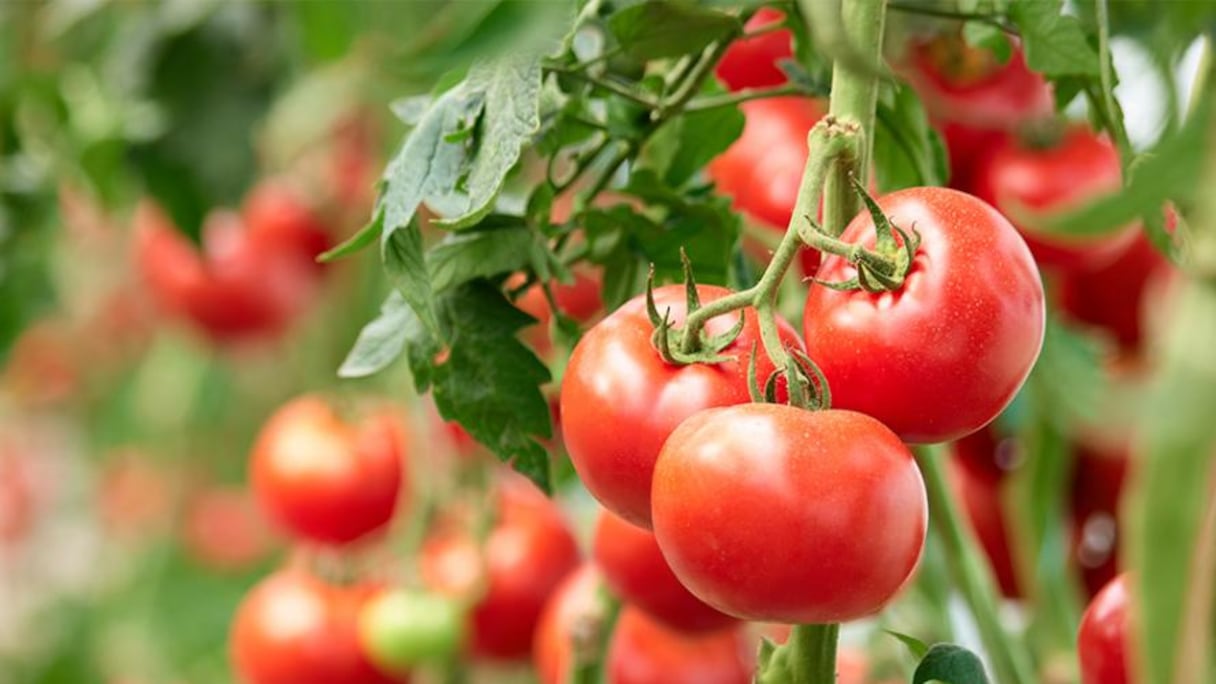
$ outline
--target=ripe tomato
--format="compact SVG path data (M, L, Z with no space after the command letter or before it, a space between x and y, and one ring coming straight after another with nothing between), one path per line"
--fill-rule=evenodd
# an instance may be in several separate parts
M927 503L923 480L910 452L896 435L872 417L849 411L809 411L778 404L747 404L701 411L682 423L666 441L654 472L653 525L660 548L681 583L704 602L741 619L795 623L832 623L860 618L878 612L909 579L921 555L926 531Z
M739 105L745 116L745 124L742 134L731 146L707 165L707 173L721 192L733 198L734 208L780 235L784 232L790 221L809 153L807 143L808 133L825 112L821 102L808 98L796 97L781 97L746 102ZM804 247L799 254L805 275L813 275L819 263L819 251Z
M1013 227L993 208L971 196L950 189L927 187L899 190L878 200L883 212L906 230L915 229L923 239L905 283L897 291L875 294L860 290L843 292L824 287L811 287L806 301L804 324L808 352L829 379L834 407L864 412L877 418L910 443L953 441L988 424L1008 405L1028 375L1041 349L1046 318L1043 289L1031 254ZM841 239L873 247L876 228L865 210L848 224ZM846 281L855 275L856 269L841 257L827 256L817 276L825 281Z
M751 677L750 647L740 629L734 629L702 635L680 633L660 624L635 607L626 606L621 609L605 658L606 679L614 684L745 684ZM588 563L569 577L553 595L537 628L533 660L541 684L564 684L571 681L576 638L595 638L594 629L597 613L596 599L601 580L595 568Z
M1088 595L1093 596L1118 574L1118 541L1119 537L1118 514L1120 500L1129 465L1129 456L1125 450L1101 451L1082 447L1077 450L1071 498L1072 542L1074 557Z
M911 46L908 63L902 71L925 105L935 125L943 134L951 158L951 186L970 192L975 166L988 151L1003 142L1017 128L1029 122L1051 116L1055 107L1052 89L1043 76L1028 69L1020 46L1015 46L1010 59L1003 65L987 50L971 46L959 35L946 35Z
M473 654L490 659L511 660L525 657L531 652L533 631L546 600L560 581L579 564L579 552L577 543L557 507L529 483L513 477L500 482L497 490L496 521L480 551L470 535L458 529L442 529L428 538L422 547L420 560L423 582L434 590L451 596L476 599L469 617L470 646Z
M316 262L316 257L331 246L327 227L308 205L302 194L285 181L271 179L262 181L253 188L245 200L242 215L252 238L264 249L289 254L313 268L319 268L323 265Z
M348 543L388 524L397 505L406 471L406 436L399 420L386 411L370 414L357 425L346 423L322 397L307 395L285 404L266 422L254 446L251 462L251 482L258 499L269 515L294 534L313 541L337 544Z
M1002 595L1009 598L1019 598L1022 594L1018 584L1002 500L1002 484L1004 473L996 463L994 456L1000 447L992 437L990 429L984 429L955 443L949 469L950 483L988 560Z
M701 409L748 402L747 368L752 346L759 343L759 325L754 309L746 309L746 324L736 340L722 353L736 357L735 361L712 365L698 364L679 366L666 364L651 344L652 326L647 316L645 298L639 295L589 330L575 347L563 379L560 401L563 435L571 460L583 483L604 506L629 522L649 528L651 479L656 458L664 441L679 422ZM680 284L655 288L654 299L660 312L670 308L671 319L681 325L685 318L685 290ZM726 333L738 320L737 313L712 318L704 329L710 334ZM703 303L728 295L729 291L721 287L697 286ZM766 379L774 368L766 354L757 358L757 377ZM782 322L781 334L787 345L802 346L792 328Z
M271 336L281 332L310 299L316 284L311 267L306 268L294 257L268 251L253 240L235 215L223 212L212 212L204 227L202 254L173 228L166 216L150 203L145 202L137 208L135 216L135 257L143 276L160 307L170 314L188 321L216 342L228 342L243 338Z
M663 557L653 533L629 523L604 509L598 518L593 539L593 557L606 582L618 597L645 612L652 618L682 632L699 632L716 630L736 623L735 619L716 610L693 596L678 580Z
M391 677L375 669L359 646L356 624L359 609L371 592L368 588L332 586L302 572L289 570L277 573L263 580L245 597L237 611L230 636L230 652L236 670L244 682L251 684L387 684L409 681L407 676Z
M247 568L265 557L273 543L271 531L262 513L244 488L211 487L196 494L187 502L180 534L186 549L198 562L213 570L228 571Z
M716 75L732 91L781 85L786 82L787 77L778 64L781 59L793 59L793 33L787 29L777 29L754 37L738 40L731 44L716 67ZM745 31L753 31L784 21L785 15L780 10L765 7L756 12L745 25Z
M1046 233L1041 228L1018 221L1018 211L1029 211L1047 214L1061 213L1122 189L1119 155L1106 137L1095 133L1082 125L1074 125L1065 130L1058 141L1048 147L1034 146L1017 138L1011 138L998 148L977 167L974 193L1014 221L1040 265L1054 267L1064 272L1097 268L1110 263L1131 246L1138 232L1138 226L1130 225L1102 236L1065 236Z
M1083 615L1078 634L1078 654L1082 684L1126 684L1131 681L1128 672L1130 651L1128 643L1130 624L1128 610L1128 576L1124 574L1117 577L1098 593Z
M574 272L575 282L569 285L558 282L551 283L551 288L557 307L567 316L580 323L585 323L594 319L602 312L601 279L598 272L576 268ZM548 327L553 314L541 287L533 286L520 295L514 302L517 307L538 321L524 330L524 340L543 358L553 350ZM521 285L523 280L517 280L514 285ZM508 279L508 286L513 282Z

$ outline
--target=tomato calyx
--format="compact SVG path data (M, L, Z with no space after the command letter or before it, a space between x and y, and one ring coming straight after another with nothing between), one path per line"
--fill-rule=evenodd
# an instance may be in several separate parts
M873 251L858 244L851 244L829 236L809 214L806 223L799 230L799 236L808 245L823 252L841 257L856 267L857 275L845 281L834 282L811 278L815 283L836 290L864 290L873 294L900 289L912 267L922 237L913 228L911 234L892 222L856 178L851 176L850 181L872 217L876 234L876 243Z
M729 329L717 335L708 335L701 326L687 323L685 329L676 329L670 318L670 310L666 309L660 315L654 297L654 267L652 263L648 277L646 293L647 314L654 329L651 340L653 346L666 363L674 365L687 365L695 363L715 364L730 361L734 358L721 353L738 338L745 325L745 315L741 309L737 323ZM695 320L692 316L702 305L693 274L690 260L682 248L681 257L683 263L687 313L691 321ZM673 343L673 331L677 339L679 343Z

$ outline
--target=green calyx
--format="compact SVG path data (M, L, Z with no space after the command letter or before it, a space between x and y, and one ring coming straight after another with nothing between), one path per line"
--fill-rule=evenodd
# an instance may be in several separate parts
M777 391L779 380L785 377L788 394L787 404L809 410L825 410L831 407L831 394L827 380L818 365L804 352L796 348L787 348L784 367L774 370L765 380L762 387L758 378L757 361L758 348L753 344L748 366L748 384L751 401L755 403L778 403Z
M876 202L854 177L850 177L850 181L865 205L875 225L876 239L874 250L868 249L858 244L850 244L827 235L809 215L806 224L800 228L799 235L806 244L822 252L839 256L855 266L858 271L855 277L843 282L828 282L816 279L815 283L837 290L864 290L873 294L901 289L912 266L921 242L920 236L914 229L911 234L891 222Z
M736 340L744 327L745 317L743 311L739 311L739 318L735 325L725 332L715 335L708 334L699 322L702 317L693 315L703 308L693 276L691 262L682 250L681 255L684 268L686 299L686 317L689 322L684 329L677 329L670 317L670 309L659 312L653 296L654 282L654 270L652 265L648 279L646 293L647 312L654 329L651 340L653 345L665 362L675 365L686 365L696 363L716 364L731 361L734 357L721 353Z

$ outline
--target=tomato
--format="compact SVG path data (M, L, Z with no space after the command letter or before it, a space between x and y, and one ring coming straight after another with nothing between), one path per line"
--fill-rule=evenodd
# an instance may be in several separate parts
M624 606L619 616L605 658L606 680L616 684L744 684L751 681L750 647L742 632L734 629L702 635L680 633L654 621L636 607ZM574 641L580 633L593 637L596 615L602 615L596 605L600 578L595 568L588 564L569 577L553 595L537 628L533 660L541 684L564 684L572 681Z
M230 637L230 653L237 672L247 684L386 684L409 681L407 676L391 677L377 670L368 660L358 644L356 622L359 609L370 593L369 588L332 586L302 572L289 570L277 573L263 580L250 591L237 610Z
M575 282L571 284L552 282L551 289L557 307L563 314L580 323L586 323L597 317L603 310L601 291L601 278L598 272L578 268L574 270ZM552 317L551 309L542 288L534 285L520 295L515 301L516 307L538 320L535 324L528 326L523 334L526 342L535 349L542 358L552 352L552 346L549 335L549 323ZM517 286L523 282L515 281Z
M804 324L808 353L828 378L834 407L864 412L880 420L909 443L928 443L954 440L987 425L1008 405L1029 374L1041 348L1045 322L1044 293L1034 261L1022 238L1000 214L980 200L952 189L926 187L901 190L878 199L884 213L905 230L915 229L923 238L906 281L896 291L874 294L860 290L843 292L824 287L810 287L805 309ZM873 247L876 235L872 219L864 210L846 226L842 240ZM817 277L830 282L847 281L857 270L841 257L827 256Z
M135 218L135 256L144 279L161 308L170 314L187 320L216 342L227 342L244 338L269 336L280 333L308 302L316 286L311 267L304 268L297 258L266 250L250 237L237 216L219 211L210 215L204 227L202 254L184 236L177 232L159 209L146 202L137 207Z
M270 516L294 534L313 541L335 544L347 543L385 526L390 521L398 502L406 472L406 436L399 420L385 411L371 413L356 425L347 424L322 397L307 395L285 404L266 422L254 446L251 461L251 483L259 501Z
M1129 457L1126 450L1102 451L1082 447L1077 450L1071 497L1072 543L1074 557L1088 595L1093 596L1118 574L1118 541L1119 537L1118 514L1120 501L1129 466Z
M26 539L35 525L39 507L28 458L14 450L10 451L5 444L0 444L0 550L4 550L5 546L16 545Z
M1117 577L1102 589L1092 601L1082 617L1078 635L1078 654L1082 684L1126 684L1131 681L1128 670L1130 653L1128 642L1131 625L1128 612L1128 576L1124 574Z
M1133 224L1101 236L1069 236L1046 233L1043 229L1019 219L1019 212L1036 212L1044 214L1059 214L1121 190L1121 169L1118 153L1107 138L1092 131L1083 125L1073 125L1064 130L1057 141L1047 146L1036 146L1013 137L998 148L977 167L974 192L1014 221L1040 265L1053 267L1065 272L1100 267L1113 261L1134 243L1139 228Z
M292 255L313 268L322 267L315 259L330 246L329 234L325 224L308 205L302 194L285 181L272 179L262 181L253 188L245 200L242 215L252 237L263 248Z
M1109 334L1124 352L1136 355L1141 349L1145 309L1151 292L1164 286L1163 281L1175 272L1169 260L1152 246L1148 239L1142 232L1137 232L1130 248L1108 265L1093 270L1065 274L1060 283L1059 300L1061 309L1074 321L1097 328Z
M183 518L181 537L188 552L198 561L211 569L224 571L245 569L264 558L270 550L273 540L268 524L247 491L242 488L211 487L198 493L187 502Z
M682 420L704 408L749 402L747 377L748 358L754 345L759 343L759 322L753 309L746 309L743 331L724 352L737 360L719 364L668 365L651 345L652 327L647 315L645 297L639 295L589 330L575 347L563 378L560 401L563 435L572 463L586 487L605 507L636 525L650 528L650 492L654 462L665 439ZM681 284L655 288L654 299L660 312L670 308L671 320L681 325L685 318L685 290ZM704 328L710 334L726 333L738 320L738 312L714 318ZM702 303L728 295L729 291L721 287L697 286ZM772 362L763 354L757 358L757 377L766 379L773 370ZM781 335L786 344L802 346L792 328L781 322Z
M746 102L739 105L745 116L745 124L742 134L727 150L710 162L706 171L721 192L733 198L735 209L780 235L785 231L791 219L808 156L807 137L811 129L825 112L821 102L809 98L795 97L780 97ZM819 251L804 247L799 254L805 275L814 275L819 262Z
M422 548L420 560L423 581L430 588L445 595L476 599L469 617L470 648L474 655L497 660L511 660L525 657L531 652L533 631L547 598L564 577L578 565L580 555L576 541L557 507L529 483L513 477L499 483L496 500L496 520L480 552L472 537L460 530L442 529L428 537Z
M13 342L3 367L3 387L25 403L37 406L57 405L69 400L78 392L82 383L82 365L74 348L74 333L64 321L48 319L33 324L20 333Z
M683 422L666 441L654 471L653 516L655 535L663 554L682 584L707 604L742 619L795 623L834 623L860 618L877 612L894 597L910 577L921 555L926 532L927 504L923 481L911 453L895 434L873 418L847 410L808 411L780 404L747 404L701 411Z
M410 668L422 662L447 662L459 649L463 638L462 611L455 601L448 598L415 591L396 590L378 593L363 606L359 615L359 638L363 648L376 666L387 672L406 672Z
M952 187L970 191L976 165L988 151L1006 140L1014 130L1028 123L1051 116L1054 108L1053 89L1043 76L1028 69L1021 46L1015 45L1009 60L1002 64L986 49L970 46L960 35L947 35L912 45L907 66L902 70L907 80L919 94L935 125L943 134L950 157Z
M98 505L101 520L107 532L125 540L141 540L156 536L172 517L173 503L170 493L173 489L172 473L145 454L131 450L109 453L99 486Z
M1018 598L1022 596L1012 555L1008 528L1002 502L1002 485L1004 473L995 463L993 456L999 448L992 438L989 430L984 429L955 444L949 470L950 483L987 558L1002 595L1009 598ZM991 444L985 453L980 441Z
M793 59L793 33L787 29L777 29L754 37L737 40L731 44L716 67L716 75L732 91L781 85L787 81L786 74L779 68L779 62L784 59ZM784 21L785 15L780 10L765 7L756 12L745 25L745 31L753 31Z
M593 541L593 557L606 582L617 596L644 611L651 617L675 629L685 632L698 632L716 630L734 624L735 620L705 604L694 596L679 582L663 557L652 532L630 524L608 511L601 511L595 529Z

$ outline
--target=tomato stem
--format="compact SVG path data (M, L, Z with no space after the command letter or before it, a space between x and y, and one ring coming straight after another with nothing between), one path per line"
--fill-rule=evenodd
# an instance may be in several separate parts
M991 569L978 549L978 542L967 524L951 492L946 473L946 455L940 446L924 446L916 448L916 457L924 478L930 506L930 516L935 533L942 542L950 572L972 613L995 674L995 680L1007 684L1033 684L1037 680L1023 641L1012 639L1004 630L997 612L1000 600Z
M762 666L756 677L757 684L836 684L836 654L839 631L839 624L794 625L786 643L774 651L769 659Z

